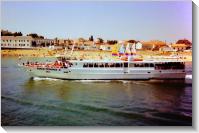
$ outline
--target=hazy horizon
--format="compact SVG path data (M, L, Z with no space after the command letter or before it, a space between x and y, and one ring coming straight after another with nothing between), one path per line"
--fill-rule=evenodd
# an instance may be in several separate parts
M174 42L180 39L186 38L192 41L192 1L176 1L170 2L166 1L162 2L126 2L54 2L7 2L3 1L1 7L1 29L12 31L20 31L25 35L29 33L36 33L48 38L78 38L82 37L88 39L92 34L96 40L96 38L102 38L105 40L113 40L111 39L122 40L132 39L139 40L160 40L170 42Z

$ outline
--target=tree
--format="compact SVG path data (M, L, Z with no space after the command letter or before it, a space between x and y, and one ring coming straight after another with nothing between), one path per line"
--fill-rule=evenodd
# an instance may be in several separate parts
M39 38L44 39L44 36L39 36Z
M10 32L9 32L2 34L2 36L12 36L14 35Z
M33 38L38 38L38 35L35 33L31 33L26 36L31 36Z
M110 44L115 44L119 42L116 40L107 40L107 43Z
M12 36L15 35L11 32L7 30L1 30L1 36Z
M103 43L105 41L101 38L98 38L99 42L99 43Z
M36 47L37 46L36 41L33 41L32 44L33 47Z
M35 33L31 33L26 36L31 36L33 38L37 38L44 39L44 36L39 35Z
M94 39L92 35L91 36L89 39L89 41L94 41Z
M189 40L185 39L181 39L177 41L176 44L181 44L192 45L192 44Z
M137 43L137 41L135 40L128 40L128 43Z
M20 32L15 32L14 31L13 36L21 36L24 35Z

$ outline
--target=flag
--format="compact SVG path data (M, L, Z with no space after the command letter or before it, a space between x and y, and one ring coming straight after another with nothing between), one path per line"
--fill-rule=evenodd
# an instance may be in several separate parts
M132 55L136 55L136 48L135 43L134 43L131 48L131 53Z
M119 50L119 54L120 56L124 54L125 53L125 49L124 44L122 44Z
M71 52L71 56L72 56L74 49L75 45L73 44Z
M129 42L126 47L126 49L125 54L128 55L126 56L131 55L131 50Z
M112 55L114 56L118 56L118 51L119 47L118 49L118 44L115 44L112 48Z

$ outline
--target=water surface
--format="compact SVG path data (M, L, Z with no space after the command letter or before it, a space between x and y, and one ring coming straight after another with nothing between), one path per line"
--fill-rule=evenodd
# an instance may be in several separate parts
M108 80L102 81L78 80L62 80L52 79L32 78L26 73L17 67L18 58L3 57L1 61L1 117L3 126L36 125L81 126L90 126L94 125L107 126L112 126L151 125L192 125L192 83L191 79L183 80L165 80L158 81L154 80L146 81L112 81ZM192 72L191 64L187 64L188 78Z

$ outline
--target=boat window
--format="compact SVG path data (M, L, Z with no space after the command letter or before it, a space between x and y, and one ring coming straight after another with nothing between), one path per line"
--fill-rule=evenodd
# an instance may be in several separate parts
M146 63L145 62L144 67L149 67L149 65L150 64Z
M109 67L109 64L107 63L105 63L105 67Z
M98 65L100 66L98 67L104 67L104 64L102 63Z
M89 63L89 67L93 67L93 63Z
M146 66L142 63L138 63L138 64L133 65L136 67L142 67Z
M88 67L88 63L86 63L82 66L84 67Z
M152 63L150 63L150 67L154 67L154 64Z
M155 69L185 69L185 64L182 62L167 62L165 63L156 63L155 65Z
M98 64L96 63L95 62L94 67L98 67Z
M121 66L120 63L116 63L115 67L120 67Z
M128 63L126 61L124 64L124 67L128 67Z
M138 66L143 67L144 67L144 64L142 63Z
M120 63L121 67L123 67L123 63Z
M137 67L140 67L140 64L136 64L133 66Z
M109 67L114 67L114 63L109 63Z

